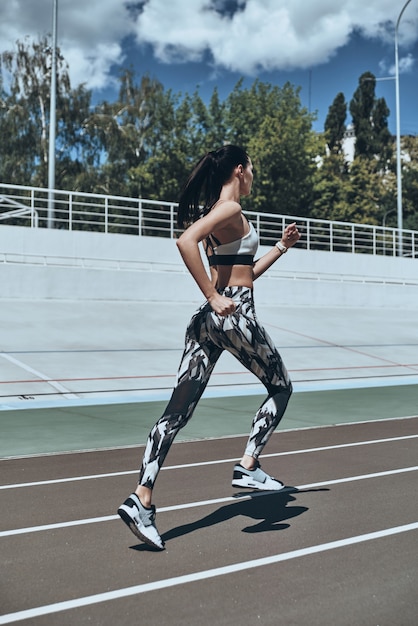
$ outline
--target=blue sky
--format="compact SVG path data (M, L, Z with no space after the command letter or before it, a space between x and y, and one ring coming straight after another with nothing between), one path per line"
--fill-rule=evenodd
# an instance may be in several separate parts
M316 131L322 131L328 110L338 92L343 92L348 105L358 85L360 76L368 70L376 76L376 97L384 97L391 112L389 119L390 131L396 133L395 79L393 71L389 71L394 63L394 45L376 40L370 40L357 32L352 34L348 43L337 51L330 60L308 68L287 70L277 69L269 71L261 71L250 75L221 68L214 73L210 59L198 62L178 63L164 63L155 58L150 45L139 47L132 41L125 42L126 65L132 65L138 76L147 72L162 82L165 87L177 91L193 93L198 88L200 94L205 101L209 99L216 85L222 99L226 98L240 78L244 76L244 86L250 86L256 78L274 85L282 86L287 80L300 88L300 96L303 106L318 116L313 126ZM416 60L406 72L400 73L400 96L401 130L403 134L418 135L418 42L400 49L400 58L410 55ZM96 92L96 98L112 97L114 93L113 88L106 89ZM347 125L351 120L349 110L347 116ZM112 68L116 76L118 68Z
M301 103L319 116L313 127L321 132L330 105L338 92L343 92L348 104L356 88L361 74L369 70L378 78L394 77L394 25L407 0L302 0L58 0L58 43L68 63L73 86L82 82L94 91L94 102L117 97L117 84L115 78L122 67L134 66L138 76L148 73L176 92L191 93L198 87L203 100L209 98L216 85L222 99L226 97L241 76L247 87L256 79L280 85L287 81L301 88ZM401 133L417 135L418 130L418 0L410 0L399 27ZM12 49L17 39L35 39L51 32L53 0L15 0L0 3L0 51ZM390 130L395 133L395 80L377 81L376 96L385 98L391 112L389 120Z

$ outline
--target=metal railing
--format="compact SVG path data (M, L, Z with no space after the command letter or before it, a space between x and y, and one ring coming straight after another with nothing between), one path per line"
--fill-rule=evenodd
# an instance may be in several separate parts
M10 197L4 195L0 195L0 221L11 220L17 220L29 217L31 227L38 227L38 213L33 208L19 202Z
M177 203L161 201L67 191L54 190L50 193L48 189L4 184L0 183L0 219L2 223L17 224L34 228L47 227L49 217L53 214L54 228L75 231L88 231L174 238L181 232L176 225ZM411 258L418 258L418 232L373 225L321 220L303 217L253 212L247 214L258 231L261 245L273 245L287 224L296 221L302 234L298 247L304 249L392 256L402 255Z

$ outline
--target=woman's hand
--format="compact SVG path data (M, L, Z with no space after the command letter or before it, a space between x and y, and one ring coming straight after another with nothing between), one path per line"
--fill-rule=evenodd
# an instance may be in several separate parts
M284 231L282 236L281 243L287 248L289 248L296 244L299 239L301 238L301 234L299 232L295 222L286 227Z
M279 241L270 250L261 257L257 259L253 266L253 280L255 280L265 273L283 254L289 248L295 245L301 237L295 222L287 226L284 230L280 243L283 247L283 249L280 248Z
M234 301L230 298L223 296L217 293L207 299L213 311L219 315L225 317L230 314L234 313L236 309L236 305Z

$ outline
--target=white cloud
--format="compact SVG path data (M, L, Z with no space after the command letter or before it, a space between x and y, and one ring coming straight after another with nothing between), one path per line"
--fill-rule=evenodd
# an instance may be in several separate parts
M415 63L415 60L410 53L405 57L400 59L399 62L399 69L400 73L407 73L411 71Z
M116 80L109 76L109 71L112 65L119 65L123 62L124 58L121 47L117 42L107 44L96 43L93 49L87 51L82 49L75 45L69 45L64 52L65 58L69 66L73 86L84 82L91 89L101 89L110 84L116 84Z
M58 44L70 67L70 74L73 85L85 83L91 88L99 88L107 85L109 70L113 64L119 64L123 61L122 44L123 38L132 33L133 23L121 0L58 0ZM52 20L53 0L8 0L0 3L0 52L12 49L17 40L33 39L52 33Z
M232 17L226 17L217 12L208 10L209 0L147 0L135 26L138 41L150 43L154 48L155 54L161 61L168 62L182 58L186 61L199 58L208 51L212 54L214 65L250 75L259 69L286 69L307 68L327 61L342 46L346 44L355 29L366 36L393 42L394 25L405 0L367 0L348 0L341 2L328 0L246 0ZM408 44L417 39L418 8L408 6L408 13L402 21L401 40Z
M130 0L131 6L136 6L137 12L128 12L124 0L58 0L59 27L58 32L59 44L70 66L71 76L74 85L84 82L91 88L99 88L108 84L111 66L123 63L123 39L134 35L138 45L151 44L155 57L164 62L199 60L209 55L215 69L228 69L251 75L259 70L308 68L326 62L347 42L354 31L360 31L365 37L379 39L393 44L394 26L405 0L272 0L163 0ZM11 48L16 40L51 33L53 0L8 0L0 3L0 51ZM401 45L410 45L418 40L418 2L412 2L405 11L399 32ZM401 60L406 65L412 65L414 58L410 54ZM221 7L227 7L230 12L220 12ZM239 8L235 13L230 8L235 6Z
M405 74L410 73L413 69L415 65L415 60L411 53L410 53L403 57L399 58L399 74ZM396 69L394 64L388 65L384 59L379 64L380 71L383 73L387 73L391 76L395 76Z

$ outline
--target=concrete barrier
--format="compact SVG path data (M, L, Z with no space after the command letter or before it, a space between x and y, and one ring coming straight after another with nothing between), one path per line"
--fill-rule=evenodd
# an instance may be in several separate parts
M182 262L174 240L162 238L28 228L2 225L0 229L0 275L2 299L124 300L128 301L201 302L202 295ZM293 306L418 308L418 259L301 250L296 247L274 265L256 284L256 303ZM261 247L259 254L268 249Z

